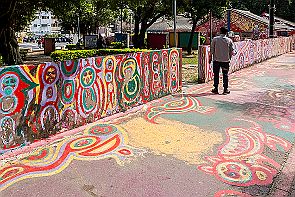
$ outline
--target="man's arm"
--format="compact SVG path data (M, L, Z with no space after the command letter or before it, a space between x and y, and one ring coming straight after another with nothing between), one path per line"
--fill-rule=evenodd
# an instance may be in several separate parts
M213 39L210 47L209 62L211 62L213 57L215 56L215 46L216 44L215 39Z
M229 47L229 56L231 60L232 58L232 56L236 54L233 53L235 53L234 44L232 40L230 40Z

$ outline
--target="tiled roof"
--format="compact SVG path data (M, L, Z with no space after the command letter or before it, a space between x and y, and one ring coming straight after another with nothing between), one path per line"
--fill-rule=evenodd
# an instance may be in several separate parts
M270 15L266 14L264 15L268 17L267 18L259 16L249 11L235 9L231 10L233 11L244 16L252 19L256 21L264 24L269 25L269 21L268 16ZM274 28L276 29L274 30L282 30L280 29L289 30L294 30L295 27L295 23L279 18L280 17L275 17L275 21L279 21L280 22L275 22Z
M174 20L172 19L162 18L156 22L149 28L148 28L147 32L173 32L174 30ZM183 16L177 16L176 19L176 28L177 32L190 32L192 28L192 24L189 18L187 18Z
M259 16L255 14L250 12L251 11L240 10L236 9L232 9L232 11L251 19L261 23L268 24L269 22L269 20Z
M275 15L275 20L277 24L284 24L292 28L295 28L295 23L281 18L280 17L276 17ZM270 14L265 13L264 15L267 19L268 21L269 15Z

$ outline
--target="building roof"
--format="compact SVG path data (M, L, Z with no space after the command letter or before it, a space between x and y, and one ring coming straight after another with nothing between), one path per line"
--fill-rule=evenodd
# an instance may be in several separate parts
M233 13L232 16L236 19L233 21L231 21L231 25L233 30L235 31L235 30L239 32L252 32L252 29L253 31L255 25L258 25L261 30L266 29L268 28L269 24L269 19L266 14L262 17L250 12L250 11L236 9L232 9L231 12ZM275 16L275 20L274 29L277 31L283 30L284 31L293 31L295 28L295 24L292 22L276 17ZM213 24L213 28L216 32L220 25L225 24L227 20L226 13L223 19L218 19L220 20L214 19L215 20L216 20ZM204 31L204 29L209 29L208 20L202 22L201 24L196 27L196 31ZM219 21L218 24L216 21Z
M251 19L264 24L268 25L269 21L269 20L255 14L250 12L250 11L243 10L233 9L232 10L232 11L244 16Z
M148 28L147 32L152 33L158 33L169 32L173 32L174 30L174 21L173 19L161 18L156 22L149 28ZM177 16L176 19L176 31L179 32L190 32L192 28L192 23L190 19L183 16Z
M234 9L233 10L233 11L250 18L257 21L258 22L263 23L267 25L269 25L269 14L265 13L264 16L266 17L255 15L257 14L252 13L249 11ZM275 21L274 28L276 30L294 30L295 28L295 23L291 22L281 18L277 17L275 17Z
M295 30L295 23L275 16L274 18L275 20L275 25L279 27L281 29ZM268 20L269 19L269 15L268 13L264 13L263 16L265 18Z

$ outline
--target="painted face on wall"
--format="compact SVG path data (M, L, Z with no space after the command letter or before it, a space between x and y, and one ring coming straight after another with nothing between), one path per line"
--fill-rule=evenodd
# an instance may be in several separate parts
M46 69L45 73L46 72L45 78L45 82L48 84L50 84L54 83L57 78L57 72L55 67L54 66L50 66Z
M8 96L14 93L15 90L17 89L18 85L19 82L17 77L16 76L12 74L10 74L6 75L6 76L2 78L1 83L1 91L3 94Z
M0 97L0 111L2 114L6 114L6 115L11 113L16 109L17 105L17 98L14 94L17 88L19 83L19 79L13 74L7 74L2 78L0 80L0 95L2 94L3 97Z

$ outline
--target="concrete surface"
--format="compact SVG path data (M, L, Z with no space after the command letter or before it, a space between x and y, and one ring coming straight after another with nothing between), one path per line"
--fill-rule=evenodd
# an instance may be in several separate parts
M230 95L214 95L210 93L213 83L188 86L182 93L166 97L121 114L106 119L85 127L61 134L57 137L46 140L38 150L34 151L35 147L18 150L17 154L10 153L2 157L0 172L0 196L105 196L115 197L134 196L204 197L237 196L295 196L294 176L295 172L295 150L293 146L295 139L295 53L294 52L261 63L230 75Z

